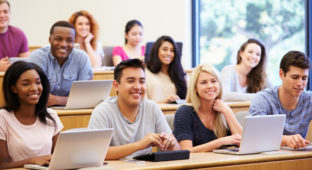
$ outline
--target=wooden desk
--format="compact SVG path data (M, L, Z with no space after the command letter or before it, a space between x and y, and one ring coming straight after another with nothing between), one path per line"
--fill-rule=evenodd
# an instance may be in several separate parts
M251 101L245 101L241 102L226 102L230 107L233 111L235 113L239 111L245 111L249 110L250 102ZM174 114L176 111L181 105L175 104L159 104L160 107L164 114Z
M148 162L140 163L126 162L121 160L113 161L108 161L108 166L114 169L174 169L192 169L199 168L197 169L226 170L232 170L236 169L243 170L248 170L253 169L253 170L276 169L291 170L295 169L306 170L310 170L312 166L312 152L302 152L280 151L280 153L272 154L257 154L240 156L220 154L210 153L212 152L202 153L192 153L189 160L168 161L162 162Z
M75 128L83 128L88 126L89 120L93 109L88 109L68 110L62 110L54 109L58 114L58 115L64 126L64 130ZM164 114L174 114L180 105L174 104L159 104L160 107ZM232 102L234 103L229 103L230 107L233 109L248 109L249 105L248 106L248 102L242 103Z
M62 110L54 109L57 113L64 127L63 130L66 130L74 128L83 128L87 127L90 119L91 114L93 110L94 109L88 109L70 110Z

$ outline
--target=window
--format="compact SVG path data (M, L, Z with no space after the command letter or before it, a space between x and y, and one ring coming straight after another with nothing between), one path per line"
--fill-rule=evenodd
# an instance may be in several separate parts
M260 1L254 0L197 0L199 10L198 15L199 19L197 43L199 47L199 57L194 59L196 64L201 63L206 63L213 64L220 72L225 65L236 64L236 57L239 47L249 38L254 38L259 40L265 45L267 56L266 70L269 80L275 85L281 84L278 76L279 64L282 57L285 53L291 50L297 50L305 52L306 48L305 17L305 0L264 0Z

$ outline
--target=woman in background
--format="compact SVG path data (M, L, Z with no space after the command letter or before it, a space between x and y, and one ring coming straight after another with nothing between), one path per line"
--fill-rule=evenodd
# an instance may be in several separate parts
M144 60L145 46L140 46L143 36L143 27L141 23L137 20L131 20L126 24L125 31L125 44L124 46L120 46L114 47L113 52L113 57L112 59L114 67L122 61L128 59L138 58L142 60Z
M88 54L91 64L93 68L97 68L102 66L102 59L104 56L104 54L102 46L99 40L99 27L96 21L91 14L84 10L83 10L76 12L70 17L69 22L74 25L76 32L76 37L75 42L79 44L79 48L83 50Z
M267 77L265 72L266 54L265 48L263 44L257 40L253 39L250 39L242 45L239 50L237 54L237 64L233 65L225 66L221 73L221 80L224 90L224 94L223 99L226 101L235 101L239 100L244 101L251 100L255 93L267 87L273 86L267 81Z
M154 44L149 55L146 72L146 82L147 96L149 99L157 101L159 103L166 103L180 99L185 99L186 95L187 87L185 78L186 74L182 67L181 61L181 57L178 51L177 46L174 40L169 36L160 36Z
M182 150L188 149L192 152L207 152L218 148L223 145L233 145L231 144L239 145L241 138L242 128L236 119L233 112L230 107L221 100L222 94L222 87L219 78L218 71L213 67L209 65L198 65L193 71L188 89L187 98L187 102L191 105L183 105L176 111L174 121L174 129L173 133L178 141ZM233 135L229 136L228 127Z
M5 101L6 104L4 109L0 110L0 169L9 168L23 167L24 164L38 164L40 165L49 164L53 150L60 132L63 126L55 111L46 107L50 91L49 81L43 71L36 65L32 63L28 63L21 61L17 61L11 65L5 73L3 81L3 89Z

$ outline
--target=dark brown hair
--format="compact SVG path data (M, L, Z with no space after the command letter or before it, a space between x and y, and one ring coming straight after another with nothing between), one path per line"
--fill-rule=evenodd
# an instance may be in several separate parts
M310 69L311 67L311 63L309 58L303 53L299 51L290 51L286 53L281 60L280 67L284 73L285 76L288 71L289 71L289 67L292 66L298 67L302 69Z
M244 52L248 44L254 43L260 46L261 50L261 56L260 61L256 67L252 68L252 70L248 73L247 78L247 92L250 93L255 93L263 89L264 89L267 84L266 79L267 77L265 71L266 57L266 53L264 45L259 41L255 39L248 39L248 41L243 44L242 45L238 51L237 56L237 64L240 64L242 60L242 58L240 55L241 52Z

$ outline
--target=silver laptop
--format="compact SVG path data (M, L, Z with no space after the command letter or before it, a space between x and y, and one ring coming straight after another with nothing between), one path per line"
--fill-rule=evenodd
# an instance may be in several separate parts
M28 57L9 57L9 61L11 65L12 64L17 61L23 61L28 62L29 61Z
M243 131L240 147L238 148L218 149L212 151L216 153L235 154L250 154L271 151L279 150L280 149L283 132L285 119L287 117L283 114L278 115L274 115L254 116L246 116Z
M109 147L112 136L113 130L112 128L106 129L88 129L84 129L70 130L61 132L58 138L50 163L48 167L40 166L41 165L25 164L24 166L25 168L34 169L47 169L51 170L56 169L73 169L89 167L99 167L103 166L105 157Z
M67 101L66 106L56 106L51 108L58 109L80 109L93 108L97 105L103 100L107 97L109 97L110 92L112 87L112 84L113 80L87 80L83 81L74 81L72 84L70 92Z

